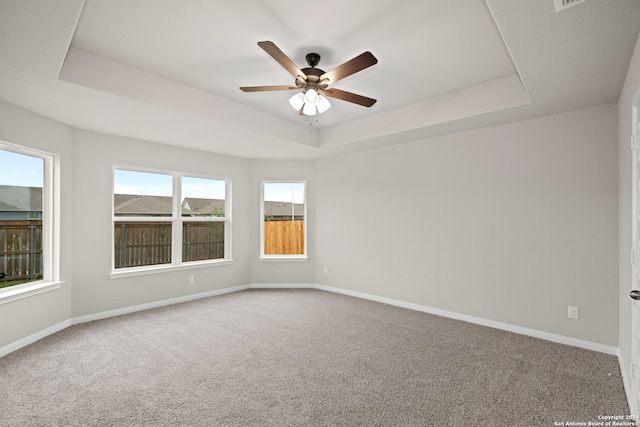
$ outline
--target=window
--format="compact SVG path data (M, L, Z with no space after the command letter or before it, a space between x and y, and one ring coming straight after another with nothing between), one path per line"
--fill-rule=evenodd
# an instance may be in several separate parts
M57 159L53 155L0 142L0 228L0 288L4 288L38 282L53 282L59 280L56 255L60 251L54 250L54 217L59 216L54 214L54 168Z
M307 252L306 247L306 228L305 224L306 212L306 182L280 182L266 181L262 183L261 194L261 258L266 259L293 258L306 259Z
M225 259L226 205L225 201L226 181L187 177L183 177L181 181L183 200L181 205L182 219L182 261L186 262L210 259Z
M147 269L151 266L171 266L192 264L196 262L211 262L229 259L229 223L228 180L184 176L179 174L160 173L116 168L114 172L113 217L114 228L113 269Z

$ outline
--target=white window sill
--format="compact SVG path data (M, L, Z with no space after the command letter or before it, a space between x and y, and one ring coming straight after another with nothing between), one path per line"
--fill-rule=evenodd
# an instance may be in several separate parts
M205 261L199 261L176 265L170 264L128 268L124 268L112 271L109 275L111 279L116 279L120 278L138 276L184 270L208 267L213 267L225 265L229 265L233 263L233 259L229 259L225 260Z
M308 256L304 255L262 255L259 259L260 262L280 262L301 261L307 261L309 260Z
M48 282L40 281L22 285L17 285L14 287L10 287L0 290L0 304L3 304L21 299L60 288L64 281Z

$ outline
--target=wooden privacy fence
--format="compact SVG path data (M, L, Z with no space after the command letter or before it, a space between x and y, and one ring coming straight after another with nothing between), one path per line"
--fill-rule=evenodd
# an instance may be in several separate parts
M115 268L119 268L171 263L171 258L172 222L115 222L114 227L114 260Z
M115 268L121 268L172 263L172 222L114 222L114 260ZM225 239L224 222L183 222L182 262L202 260L224 258L224 243Z
M192 261L224 258L224 253L225 231L223 222L183 222L183 245L182 254L183 262Z
M264 222L264 252L266 255L287 254L304 254L304 220L285 220L283 221L273 220Z
M5 272L6 276L4 281L35 280L42 277L42 220L12 220L10 221L0 221L0 270Z

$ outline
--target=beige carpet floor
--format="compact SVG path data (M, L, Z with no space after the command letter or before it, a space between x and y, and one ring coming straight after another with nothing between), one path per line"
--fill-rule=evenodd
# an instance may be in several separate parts
M509 426L551 426L571 421L596 422L599 416L629 414L617 360L613 356L365 300L316 290L248 290L73 326L0 359L0 426Z

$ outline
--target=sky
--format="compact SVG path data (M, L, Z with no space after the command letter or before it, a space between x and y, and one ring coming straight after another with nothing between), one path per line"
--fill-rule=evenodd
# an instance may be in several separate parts
M295 203L304 203L304 183L280 183L268 182L264 184L264 200L270 201L292 202L292 198Z
M162 196L172 196L172 179L171 175L115 169L114 174L114 193L119 194L128 194ZM225 181L187 177L182 177L182 196L213 199L224 199ZM267 182L265 186L265 201L276 201L289 202L293 199L295 203L304 203L304 183L285 183Z
M133 171L118 169L114 169L114 192L117 194L128 194L162 196L172 196L172 176L163 174ZM182 188L181 190L183 198L187 197L213 199L225 199L225 180L219 180L189 177L181 177Z
M32 187L43 187L44 179L44 160L39 158L0 149L0 185L6 185Z
M0 185L10 185L34 187L42 187L44 179L44 161L39 158L0 149ZM115 169L114 174L114 193L119 194L129 194L163 196L172 196L172 176L170 175ZM225 199L225 181L188 177L182 177L182 197L188 197L214 199ZM264 186L265 200L287 202L304 203L305 183L292 183L266 182Z

